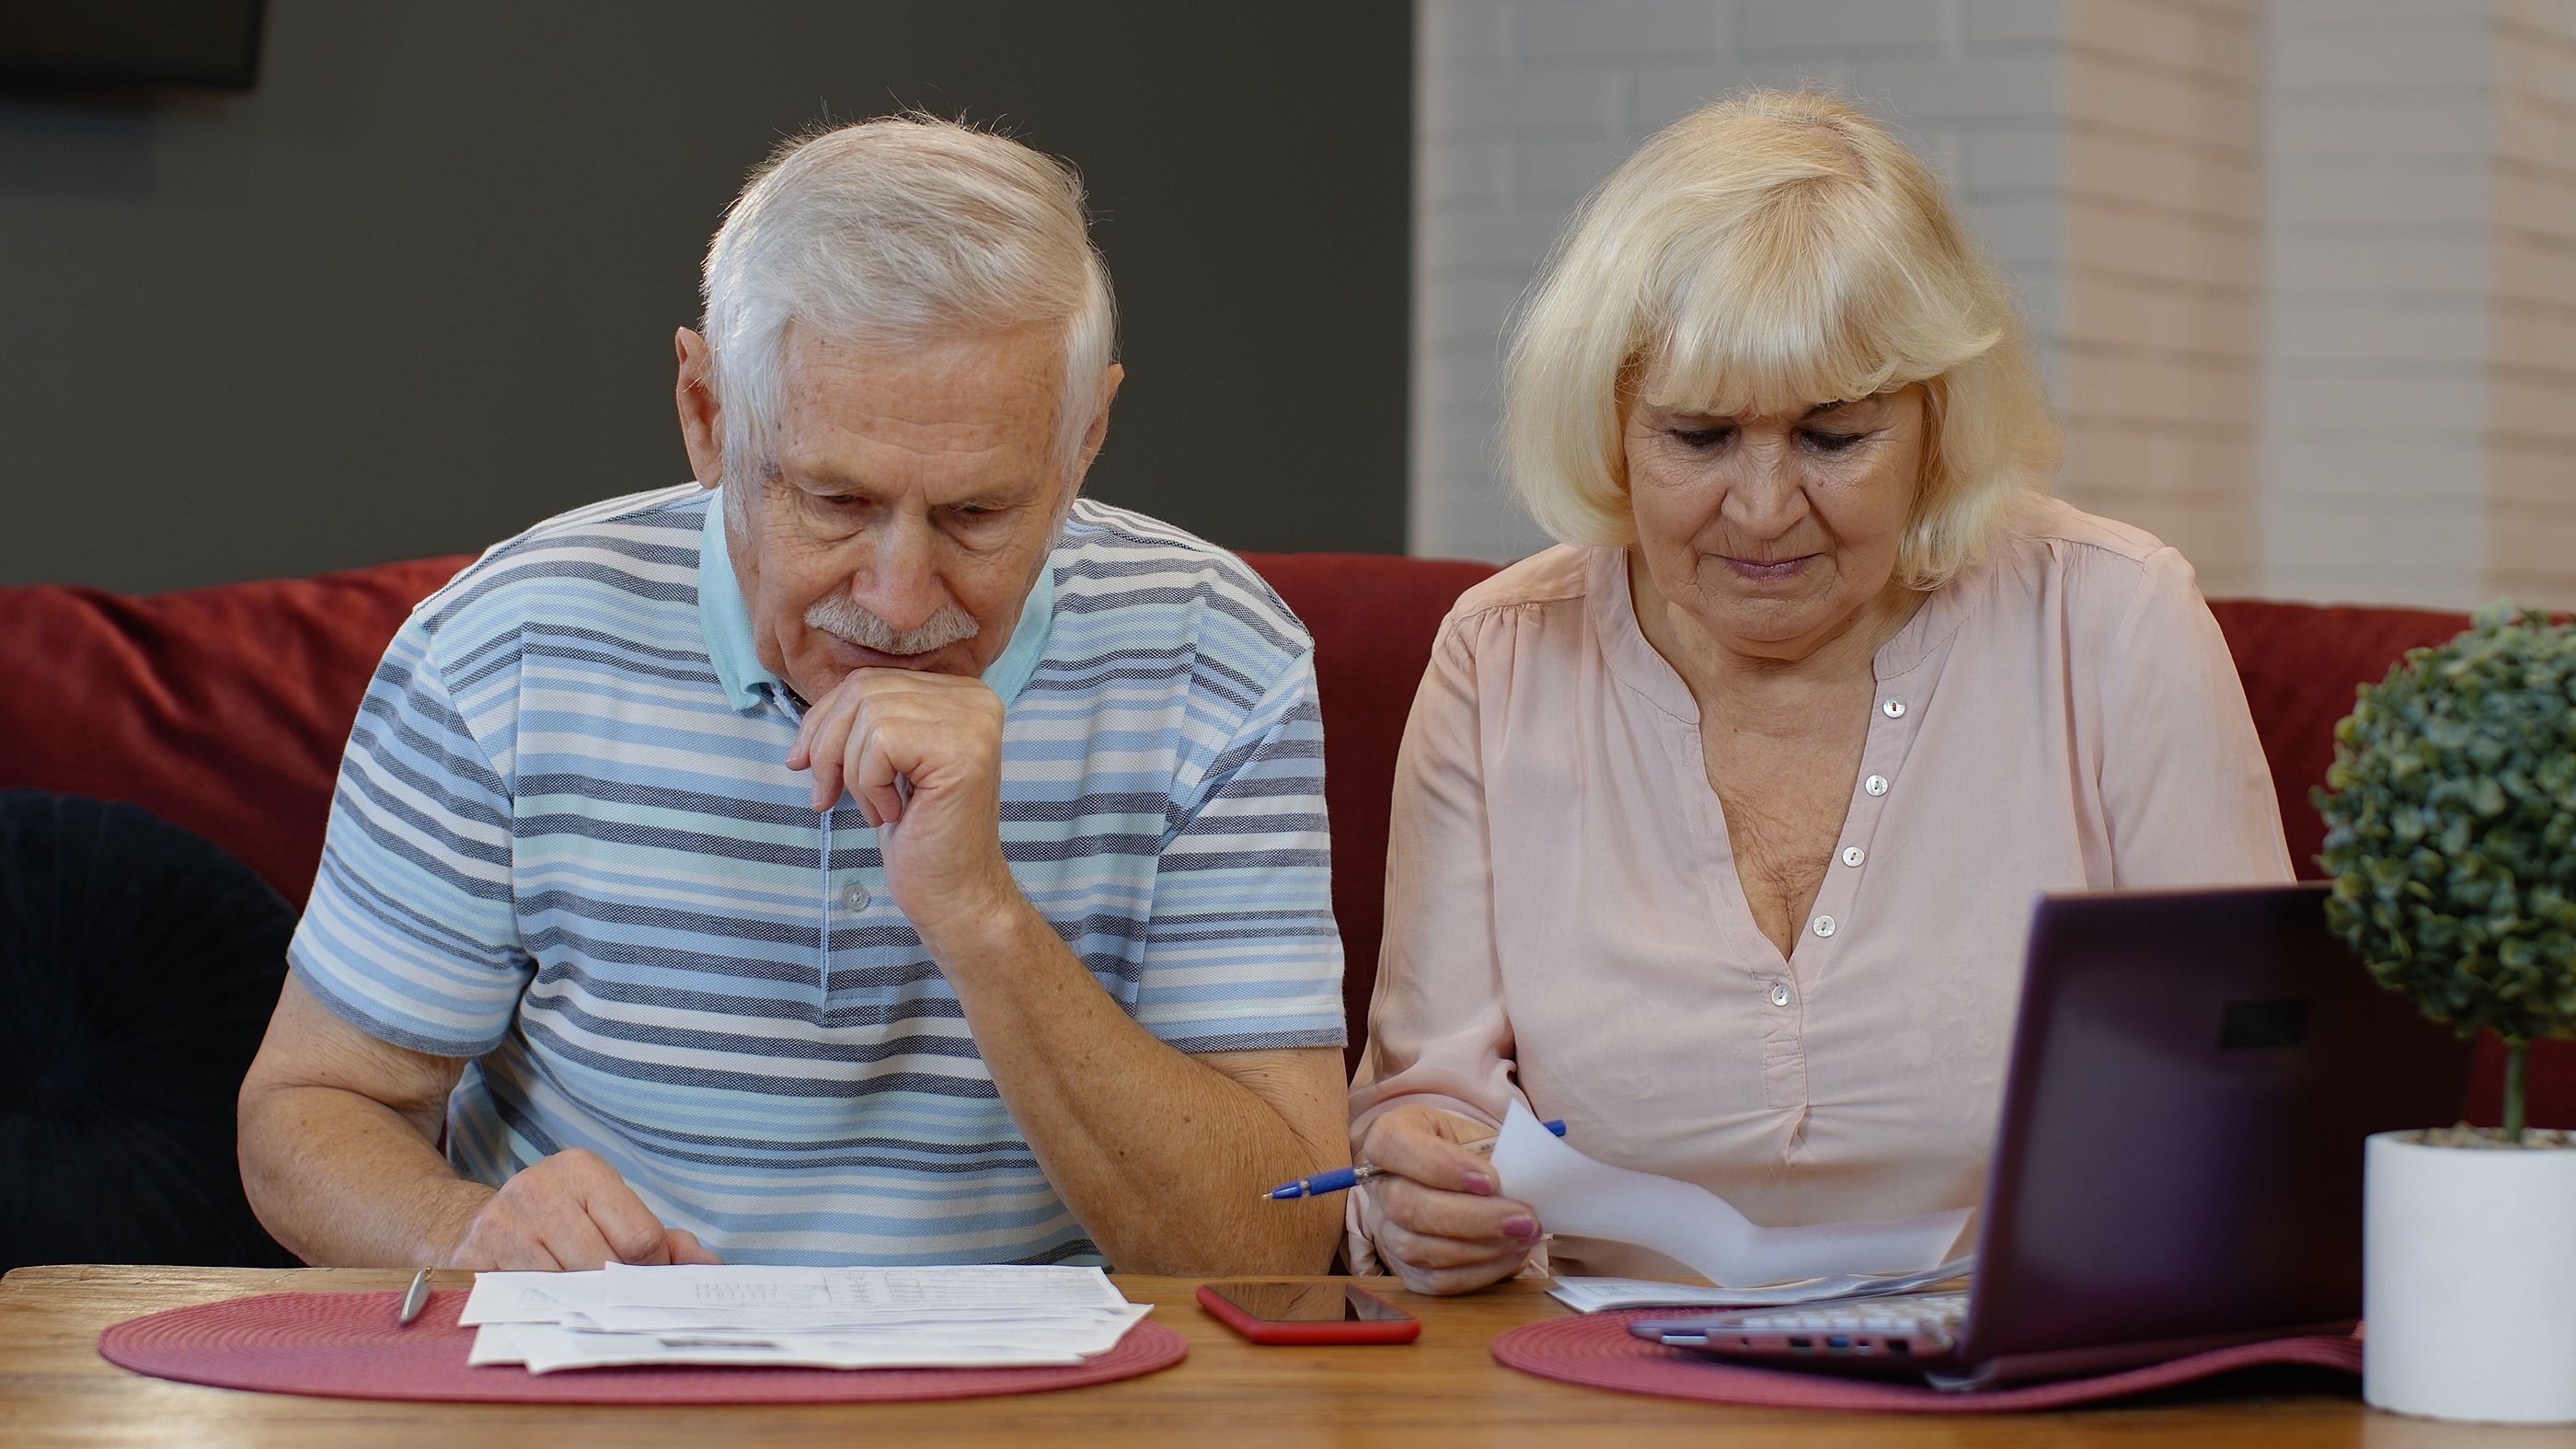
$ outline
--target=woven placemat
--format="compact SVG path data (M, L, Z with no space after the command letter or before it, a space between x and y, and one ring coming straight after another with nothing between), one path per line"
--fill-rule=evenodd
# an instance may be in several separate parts
M1858 1411L1979 1413L2047 1409L2106 1401L2260 1365L2300 1365L2334 1370L2358 1378L2362 1361L2360 1339L2348 1336L2291 1337L2217 1349L2139 1368L1979 1392L1947 1392L1913 1380L1879 1379L1728 1363L1634 1336L1626 1325L1637 1317L1673 1317L1672 1311L1647 1309L1559 1318L1517 1327L1496 1337L1491 1351L1503 1365L1536 1376L1625 1392L1761 1407Z
M326 1397L393 1400L665 1405L936 1400L1040 1392L1133 1378L1178 1364L1188 1351L1182 1335L1149 1322L1133 1325L1114 1348L1079 1365L999 1368L849 1370L751 1367L612 1367L535 1375L516 1365L471 1366L466 1360L476 1332L456 1322L468 1294L453 1290L436 1292L413 1325L396 1324L400 1292L271 1294L170 1310L112 1325L99 1338L101 1356L131 1371L167 1379L234 1389Z

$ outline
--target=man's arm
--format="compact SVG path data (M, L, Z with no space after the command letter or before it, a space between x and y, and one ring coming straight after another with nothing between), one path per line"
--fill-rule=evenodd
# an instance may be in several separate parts
M420 1053L376 1039L343 1020L291 975L239 1097L239 1155L248 1202L271 1235L305 1261L319 1265L549 1269L595 1268L610 1260L640 1263L713 1261L688 1233L667 1230L606 1163L585 1151L558 1153L511 1178L500 1190L458 1178L435 1148L448 1094L461 1074L462 1060Z
M1002 703L978 680L917 672L863 668L807 712L788 767L814 770L816 809L827 808L847 789L880 836L890 890L951 985L990 1076L1056 1191L1109 1260L1123 1270L1179 1274L1321 1271L1329 1262L1340 1215L1334 1201L1269 1202L1258 1195L1279 1183L1347 1164L1349 1152L1340 1053L1333 1045L1187 1055L1159 1039L1104 991L1012 879L998 837ZM1290 697L1309 676L1300 673L1282 685Z
M1025 898L1016 898L971 923L923 939L953 987L997 1089L1062 1199L1111 1263L1125 1271L1193 1276L1323 1272L1329 1265L1342 1218L1337 1197L1272 1203L1258 1196L1278 1184L1345 1165L1349 1162L1341 1052L1331 1047L1183 1055L1128 1018Z

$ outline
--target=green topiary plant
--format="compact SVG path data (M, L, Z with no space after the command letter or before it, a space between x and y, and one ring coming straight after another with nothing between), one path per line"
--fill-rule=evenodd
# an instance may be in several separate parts
M2360 687L2356 709L2336 727L2336 761L2313 798L2327 826L2321 863L2334 877L2326 914L2382 985L2409 994L2426 1016L2465 1035L2491 1028L2506 1045L2503 1136L2518 1146L2524 1139L2526 1049L2535 1038L2576 1038L2576 628L2499 604L2481 613L2474 627L2439 648L2411 650L2379 684Z

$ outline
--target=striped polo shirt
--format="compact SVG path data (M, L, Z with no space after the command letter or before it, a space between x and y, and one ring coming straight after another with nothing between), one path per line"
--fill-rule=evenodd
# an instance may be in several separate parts
M850 800L815 813L806 775L783 767L802 706L758 660L712 492L689 484L569 512L495 547L412 613L367 689L343 762L316 884L289 954L300 980L331 1009L375 1038L468 1063L448 1106L448 1153L456 1169L492 1185L555 1151L585 1147L609 1161L667 1223L690 1229L731 1262L808 1263L1100 1262L998 1097L954 994L887 893L875 834ZM988 683L1004 701L1001 844L1018 886L1105 990L1155 1038L1184 1053L1333 1046L1344 1041L1311 642L1299 622L1242 561L1165 524L1086 500L1075 503Z

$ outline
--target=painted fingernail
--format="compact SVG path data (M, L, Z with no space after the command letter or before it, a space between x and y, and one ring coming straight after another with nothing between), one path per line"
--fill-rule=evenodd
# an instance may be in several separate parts
M1526 1243L1535 1241L1538 1235L1538 1227L1533 1218L1525 1215L1516 1215L1503 1220L1502 1230L1507 1236L1517 1241Z
M1493 1181L1484 1173L1471 1170L1462 1175L1461 1185L1465 1192L1482 1195L1491 1194L1494 1190Z

